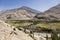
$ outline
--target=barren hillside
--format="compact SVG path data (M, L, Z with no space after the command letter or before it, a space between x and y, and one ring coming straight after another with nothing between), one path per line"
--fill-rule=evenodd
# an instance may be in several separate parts
M60 4L57 5L49 9L42 13L35 16L36 18L44 20L60 20Z
M12 26L11 26L8 24L7 24L4 22L0 20L0 40L34 40L27 34L26 34L22 31L20 31L16 28ZM15 28L15 30L13 29Z
M0 13L0 19L5 20L26 20L33 19L33 18L37 13L41 13L38 11L25 6L22 6L22 7L14 9L3 11Z

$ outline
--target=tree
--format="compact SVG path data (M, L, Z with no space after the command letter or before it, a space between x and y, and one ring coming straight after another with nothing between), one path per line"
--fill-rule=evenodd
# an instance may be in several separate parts
M46 40L48 40L48 35L46 35Z
M59 39L57 40L60 40L60 36Z
M58 40L59 38L58 37L58 33L55 31L53 31L51 35L52 40Z

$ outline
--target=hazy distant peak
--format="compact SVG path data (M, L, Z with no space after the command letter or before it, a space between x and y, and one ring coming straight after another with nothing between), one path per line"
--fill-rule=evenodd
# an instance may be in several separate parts
M26 6L23 6L17 9L18 10L26 10L31 12L40 13L40 11L36 10Z
M56 11L60 12L59 9L60 11L60 3L58 4L55 6L54 6L47 10L49 12L58 12ZM45 12L46 12L46 11L45 10Z
M56 7L60 7L60 2L57 6L56 4Z
M16 9L19 10L23 9L24 10L31 9L31 8L26 6L22 6L22 7Z
M23 9L24 8L30 8L26 6L21 6L23 7L19 7Z
M60 9L60 2L59 4L55 5L57 6L51 7L55 9L55 8L58 9L56 8Z

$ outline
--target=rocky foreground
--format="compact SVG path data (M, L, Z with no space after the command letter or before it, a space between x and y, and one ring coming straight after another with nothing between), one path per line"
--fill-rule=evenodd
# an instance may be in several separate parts
M0 40L34 40L27 34L26 34L22 31L21 31L14 27L0 20Z

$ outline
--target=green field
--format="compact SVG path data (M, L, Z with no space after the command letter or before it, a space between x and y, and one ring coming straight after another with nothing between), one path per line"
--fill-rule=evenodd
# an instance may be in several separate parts
M56 29L60 29L60 23L40 23L36 25L43 28L54 29L55 28Z
M25 27L33 23L29 22L18 22L14 21L10 21L8 22L7 23L13 26L20 27Z
M60 21L39 21L27 20L26 20L14 21L16 20L12 21L7 21L8 24L18 27L26 27L24 28L29 27L31 27L29 26L36 25L34 27L36 26L37 27L41 29L41 28L44 29L42 28L47 29L51 29L52 30L59 29L60 31ZM35 29L39 30L37 28ZM31 24L32 24L33 25L31 25ZM34 28L33 28L33 29L34 29Z

